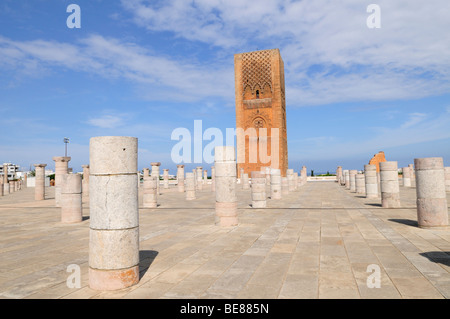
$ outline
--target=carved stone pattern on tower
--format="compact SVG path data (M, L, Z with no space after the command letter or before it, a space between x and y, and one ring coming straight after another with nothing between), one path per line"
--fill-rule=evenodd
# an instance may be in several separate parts
M247 53L243 54L242 63L242 76L243 92L245 92L246 87L249 86L253 95L255 92L255 87L259 86L261 93L265 93L263 91L266 84L269 86L272 93L272 74L271 69L270 50L265 50L263 51L259 51Z

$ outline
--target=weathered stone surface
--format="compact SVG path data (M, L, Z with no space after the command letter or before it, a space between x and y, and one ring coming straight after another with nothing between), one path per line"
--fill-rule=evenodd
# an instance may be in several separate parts
M350 191L352 192L356 192L356 178L357 170L350 170L349 173Z
M365 175L363 174L359 174L358 172L355 177L355 189L357 194L364 194L366 193L365 188Z
M215 187L216 205L216 225L223 226L233 226L238 224L237 211L236 182L236 166L235 151L234 147L228 146L215 147L215 175L216 183Z
M399 187L398 176L398 169L396 161L388 161L384 162L380 162L380 174L381 196L382 208L396 208L400 207Z
M279 169L272 169L271 172L271 191L270 195L271 199L281 199L282 194L281 179L281 173Z
M186 200L192 200L196 199L195 177L194 174L194 173L186 173Z
M435 158L420 158L414 160L416 180L417 210L418 222L419 227L439 227L448 225L448 212L445 185L445 176L443 159L439 157Z
M266 178L265 173L261 172L253 172L251 173L252 183L251 191L252 203L252 208L265 208L266 206Z
M153 176L149 176L144 180L143 187L143 207L146 208L156 208L157 206L157 178Z
M81 175L77 174L66 174L62 176L61 197L61 223L76 223L82 221L82 179Z
M185 190L185 178L184 165L177 165L177 186L178 192L184 192Z
M48 164L34 164L35 168L35 200L45 200L45 168Z
M366 198L378 198L378 180L377 175L376 166L372 164L369 164L364 166L365 174L365 182Z

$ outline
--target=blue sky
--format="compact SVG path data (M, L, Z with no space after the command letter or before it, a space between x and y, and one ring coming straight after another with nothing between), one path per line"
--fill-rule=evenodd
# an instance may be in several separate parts
M334 171L337 165L350 169L360 169L380 150L385 151L388 160L397 160L402 168L418 157L443 156L446 167L450 165L450 8L448 0L414 1L363 1L359 0L337 1L316 0L312 1L268 0L259 1L233 0L172 1L40 0L1 0L0 9L0 162L13 162L26 168L35 163L47 163L49 168L55 167L51 157L64 155L63 137L69 137L70 166L77 172L89 161L89 139L94 136L111 135L136 136L139 140L139 168L148 167L152 161L159 161L174 174L177 165L171 161L171 149L178 142L170 140L174 128L183 127L193 131L194 120L203 120L203 129L215 127L223 129L235 127L234 54L263 49L279 48L285 65L289 166L297 171L304 165L316 171ZM73 2L81 7L81 29L68 29L66 7ZM369 29L365 23L369 15L365 9L373 2L381 7L381 29ZM187 164L188 170L200 164Z

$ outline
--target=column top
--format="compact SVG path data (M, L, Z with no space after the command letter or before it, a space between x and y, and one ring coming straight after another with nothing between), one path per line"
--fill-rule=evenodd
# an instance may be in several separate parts
M152 161L151 166L159 166L162 164L159 162L153 162Z
M168 169L163 169L164 172L168 172L170 170Z
M54 160L56 162L69 162L71 159L71 157L57 156L53 157L52 160Z
M84 168L89 168L89 165L87 164L83 165L81 165L83 169Z
M35 167L45 167L48 165L46 164L34 164Z
M184 168L186 166L182 165L177 165L177 168Z

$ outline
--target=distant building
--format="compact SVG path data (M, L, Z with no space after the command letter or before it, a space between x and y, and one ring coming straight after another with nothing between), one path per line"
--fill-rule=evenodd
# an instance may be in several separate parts
M4 167L7 166L7 170L8 180L12 180L16 178L17 177L17 173L19 170L19 165L14 164L10 163L3 163L3 164L0 168L0 174L2 179L3 179L4 173Z

